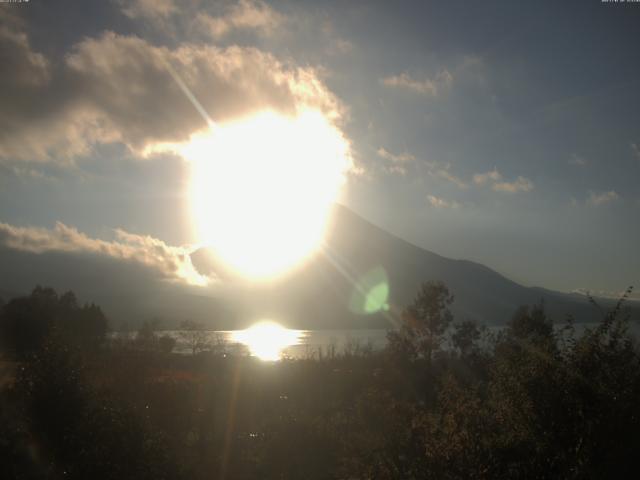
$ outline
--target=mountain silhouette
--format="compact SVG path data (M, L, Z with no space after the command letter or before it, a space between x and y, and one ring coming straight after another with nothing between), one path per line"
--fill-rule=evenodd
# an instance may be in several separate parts
M194 266L202 273L219 277L216 286L203 289L160 280L154 273L134 263L89 254L62 252L29 253L4 247L0 248L0 296L5 300L15 295L28 293L36 284L51 286L59 291L73 290L81 301L94 302L101 306L116 330L126 324L133 327L143 321L155 318L161 320L161 328L172 328L185 319L201 322L211 328L224 329L243 328L256 321L269 318L290 327L311 329L334 328L389 328L397 320L403 307L410 303L422 281L439 280L447 284L455 297L452 309L456 319L472 319L491 325L501 325L508 321L518 307L543 302L552 319L560 321L570 314L579 322L598 321L603 314L590 304L585 296L522 286L479 263L446 258L412 244L370 223L344 206L336 205L332 211L322 248L292 271L274 281L265 283L247 281L226 270L211 251L202 248L191 255ZM638 302L628 302L633 318L640 318ZM601 299L600 303L605 310L613 305L613 300Z
M597 321L603 316L583 295L562 293L540 288L524 287L483 265L471 261L449 259L412 244L370 223L344 206L336 205L333 209L324 243L320 252L289 274L270 285L244 284L238 279L235 302L250 315L272 315L289 325L305 328L346 328L389 327L401 309L412 301L421 283L430 280L441 280L448 286L454 295L453 314L459 319L473 319L486 324L499 325L508 321L519 306L543 303L551 316L558 322L571 314L579 321ZM387 309L367 314L350 308L355 295L371 286L366 285L372 276L386 283L388 288ZM233 282L233 274L224 270L211 251L201 250L192 255L193 262L202 272L220 271L224 279ZM602 308L610 308L613 304L612 300L602 299ZM639 312L634 302L630 302L634 316Z

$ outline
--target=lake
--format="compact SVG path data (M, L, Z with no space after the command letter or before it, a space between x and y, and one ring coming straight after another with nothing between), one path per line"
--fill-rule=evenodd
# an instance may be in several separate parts
M300 359L337 354L366 350L379 351L387 345L387 329L356 329L298 330L285 328L273 323L265 322L244 330L227 330L196 332L202 334L213 348L220 348L229 353L247 353L265 360L276 360L281 357ZM180 330L157 331L159 336L168 335L176 340L175 353L190 354L191 350L188 339L190 333ZM575 324L576 337L580 335L585 328L597 326L593 323ZM629 328L636 337L640 331L638 324L632 323ZM112 336L124 335L134 339L136 332L113 333ZM491 326L488 331L496 333L505 327ZM565 324L556 324L556 328L561 329ZM442 347L448 348L446 339Z
M296 330L288 329L265 331L258 331L253 334L246 334L252 330L227 330L207 332L211 343L215 345L221 342L228 351L247 350L252 354L264 359L271 360L281 355L291 358L301 358L318 357L319 354L326 355L330 352L341 353L358 349L367 348L374 350L381 350L386 344L386 329L331 330ZM159 335L168 335L176 339L177 343L174 352L181 353L192 353L182 331L164 331Z

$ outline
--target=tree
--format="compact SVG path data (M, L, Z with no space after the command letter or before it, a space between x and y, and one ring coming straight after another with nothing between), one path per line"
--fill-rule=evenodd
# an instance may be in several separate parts
M0 318L0 334L7 347L19 356L24 356L40 349L45 341L54 331L60 340L81 347L97 347L104 339L107 329L107 320L100 308L92 304L79 307L74 292L67 292L60 296L51 288L37 286L29 296L18 297L11 300L2 308L2 314Z
M185 320L180 325L180 330L179 335L184 344L190 349L193 355L209 349L211 341L210 332L205 329L203 324L189 320Z
M15 393L24 416L22 430L27 432L31 452L34 444L40 446L37 457L31 453L32 464L36 462L44 474L39 478L101 479L137 479L171 480L182 478L172 453L168 448L167 438L128 403L98 390L91 384L84 358L67 345L57 343L55 339L46 339L40 350L29 356L17 375ZM5 432L0 430L0 455L4 436ZM21 471L19 478L26 478Z
M506 332L508 335L516 339L533 341L535 343L552 340L554 335L553 324L552 320L547 317L543 301L539 304L531 307L527 306L523 306L519 307L509 322Z
M140 349L148 351L154 351L158 349L158 336L156 333L160 322L157 318L152 320L147 320L141 325L136 334L135 341L136 344Z
M60 332L67 341L79 346L97 347L103 341L107 331L107 320L100 308L93 303L79 307L74 293L70 291L60 296L59 301L59 305L61 317L56 325Z
M400 330L388 332L389 345L391 350L407 356L411 359L422 357L430 363L434 352L440 348L443 336L453 319L449 307L454 299L447 286L442 282L430 281L422 284L414 301L403 313Z
M176 345L176 339L168 335L162 335L158 340L158 344L159 348L162 353L168 354L172 352Z
M479 347L477 345L482 333L481 329L476 322L470 320L466 320L459 323L455 323L453 327L454 330L451 336L451 340L454 348L458 350L462 358L468 358Z
M30 295L11 299L3 308L2 329L2 336L6 346L20 356L25 355L39 348L49 333L52 325L57 308L58 298L54 290L37 286Z

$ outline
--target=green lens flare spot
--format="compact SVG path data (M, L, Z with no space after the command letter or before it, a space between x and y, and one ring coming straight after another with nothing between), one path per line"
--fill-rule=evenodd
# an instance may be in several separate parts
M349 307L352 312L359 314L370 314L389 309L388 303L389 293L389 285L388 278L385 271L382 267L377 267L362 275L357 281L350 298Z

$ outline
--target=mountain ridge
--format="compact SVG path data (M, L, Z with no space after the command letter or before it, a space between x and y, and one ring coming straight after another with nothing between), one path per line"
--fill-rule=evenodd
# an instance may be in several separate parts
M209 250L201 249L191 254L193 265L204 274L215 272L223 279L217 287L209 290L160 281L142 267L121 261L81 253L49 252L37 254L0 247L0 263L4 271L0 278L0 292L28 292L37 284L51 286L59 290L74 290L81 301L94 302L102 307L116 329L126 323L133 325L154 318L163 319L163 328L170 328L187 319L203 322L210 328L224 329L243 328L262 318L270 318L292 328L320 329L325 328L389 328L403 308L412 301L421 283L430 280L439 280L447 284L455 298L452 309L456 319L473 319L486 324L501 325L508 321L519 306L543 302L552 318L558 322L571 313L579 322L598 321L602 315L583 296L549 290L542 287L525 287L480 263L463 259L450 259L411 243L370 222L341 204L332 209L323 246L320 251L277 280L264 284L244 280L225 270ZM389 309L366 314L353 308L353 302L372 275L385 285L389 297L384 299ZM633 318L639 318L639 302L629 302ZM603 308L610 308L615 301L602 299Z

